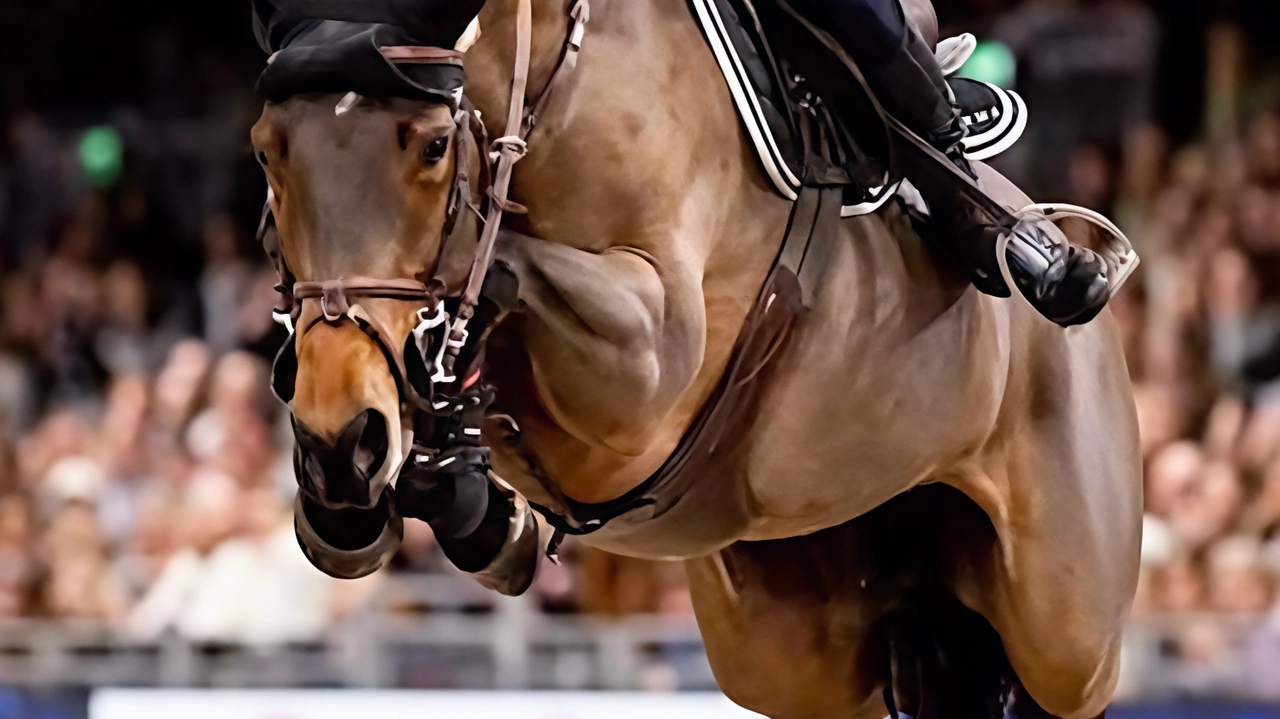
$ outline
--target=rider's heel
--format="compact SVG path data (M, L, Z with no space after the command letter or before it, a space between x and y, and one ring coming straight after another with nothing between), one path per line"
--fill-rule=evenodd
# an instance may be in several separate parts
M1064 327L1086 324L1097 316L1137 266L1137 257L1127 239L1115 226L1096 213L1072 206L1060 205L1031 206L1018 214L1019 221L1008 237L1004 252L1012 282L1033 307L1048 319ZM1097 252L1071 243L1052 220L1069 217L1084 219L1105 232L1101 248Z

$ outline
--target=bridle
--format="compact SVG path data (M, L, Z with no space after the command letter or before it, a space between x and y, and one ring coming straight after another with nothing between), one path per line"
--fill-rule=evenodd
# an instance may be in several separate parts
M276 288L281 298L272 316L291 333L273 365L272 387L280 401L291 405L297 369L296 338L319 323L339 324L351 321L381 349L399 391L402 420L421 413L440 417L460 412L463 404L443 394L440 388L452 388L457 395L478 381L478 371L456 365L471 336L469 325L475 316L504 215L526 211L508 198L513 168L527 152L527 140L548 97L566 72L574 67L589 18L589 0L576 0L569 13L571 23L561 57L545 88L529 107L527 89L531 58L532 0L518 0L515 57L511 94L504 135L491 142L477 112L465 96L459 97L454 148L455 172L436 273L429 281L356 277L297 283L284 260L274 222L274 196L268 197L258 235L280 278ZM383 324L361 307L360 299L388 300L410 304L418 322L401 349L395 346ZM389 61L422 63L443 62L461 64L462 52L428 47L388 47L381 50ZM320 302L320 313L306 328L297 326L305 302ZM401 447L401 465L413 449L429 452L413 437ZM461 285L453 315L446 310L447 291ZM470 177L467 159L478 156L481 178ZM335 112L340 115L357 99L349 95L339 102ZM468 373L460 382L456 371Z

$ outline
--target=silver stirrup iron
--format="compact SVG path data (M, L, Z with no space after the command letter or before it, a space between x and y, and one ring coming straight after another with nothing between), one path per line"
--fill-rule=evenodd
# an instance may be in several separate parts
M1140 264L1140 259L1124 232L1104 215L1089 209L1069 204L1059 203L1035 203L1014 214L1020 220L1037 214L1056 224L1059 219L1078 219L1083 220L1104 231L1101 246L1096 250L1107 266L1107 280L1110 298L1115 295Z

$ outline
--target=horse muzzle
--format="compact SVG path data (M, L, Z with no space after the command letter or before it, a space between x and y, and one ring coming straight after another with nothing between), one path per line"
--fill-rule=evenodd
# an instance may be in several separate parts
M392 455L392 432L387 419L378 410L368 409L356 417L335 441L327 442L295 419L293 425L296 441L294 459L295 474L304 493L327 508L353 508L370 509L376 505L384 488L389 484L390 464L399 465L398 457Z

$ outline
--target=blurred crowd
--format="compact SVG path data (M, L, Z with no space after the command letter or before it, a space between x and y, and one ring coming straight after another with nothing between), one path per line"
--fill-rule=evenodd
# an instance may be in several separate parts
M1132 653L1134 662L1178 658L1177 670L1159 678L1172 690L1280 697L1280 439L1280 115L1266 111L1255 118L1242 136L1211 145L1190 145L1169 153L1159 131L1149 127L1132 135L1120 173L1108 174L1105 159L1095 148L1078 151L1069 168L1081 202L1110 206L1144 256L1140 273L1115 303L1135 388L1146 473L1143 569L1133 616L1140 627L1159 628L1160 641ZM1178 616L1160 628L1161 614Z
M32 618L107 625L143 641L173 632L203 642L256 644L315 639L366 603L380 579L340 584L309 567L292 536L292 438L282 409L268 392L268 361L286 337L271 321L275 277L251 237L266 189L245 142L255 111L248 81L215 56L200 64L184 98L126 104L104 119L124 144L123 169L106 183L86 175L81 148L86 122L29 111L11 112L0 135L0 623ZM1142 572L1126 664L1125 692L1280 695L1280 113L1258 112L1243 131L1205 142L1175 145L1141 106L1096 132L1067 137L1066 105L1028 134L1063 159L1034 167L1055 182L1051 196L1109 213L1128 231L1144 263L1114 304L1134 382L1146 470L1147 509ZM535 587L536 600L549 612L692 614L681 568L618 558L569 545L564 566L549 565ZM1121 47L1145 37L1145 56L1117 55L1116 63L1133 65L1129 84L1112 83L1122 96L1151 85L1154 21L1130 2L1085 4L1125 7ZM439 572L446 568L426 526L411 522L391 572ZM1064 41L1063 21L1040 9L1008 25ZM1099 47L1086 33L1100 23L1074 15L1077 46ZM1031 67L1056 68L1043 40L1019 41L1045 56ZM1018 173L1016 150L1008 172L1034 185L1036 173Z
M266 188L248 151L247 135L256 110L246 82L233 90L214 63L198 102L177 108L127 108L108 119L124 146L123 167L111 183L96 183L83 164L84 129L30 112L11 120L0 154L0 620L45 619L111 626L130 639L153 640L171 632L199 642L257 644L314 640L367 602L379 579L345 584L311 569L293 537L293 442L286 411L268 391L269 363L287 336L271 319L276 276L252 238ZM534 591L545 611L691 614L681 568L627 561L569 544L564 565L547 567ZM425 523L410 522L392 572L439 572L448 569Z

